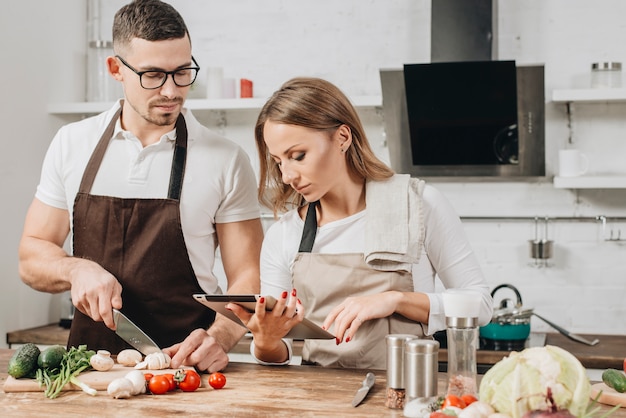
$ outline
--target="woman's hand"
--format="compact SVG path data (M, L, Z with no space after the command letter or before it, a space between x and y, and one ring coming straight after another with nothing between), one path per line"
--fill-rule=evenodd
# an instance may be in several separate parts
M286 357L287 350L281 339L285 337L291 329L304 319L304 309L300 302L296 296L296 291L294 288L291 293L291 298L288 299L288 292L284 291L271 310L266 310L266 301L265 297L261 297L257 302L254 314L234 302L229 304L225 307L232 311L245 325L253 335L257 357L261 360L279 362L276 358L279 353L284 353Z
M334 324L334 333L336 337L337 344L343 342L345 336L345 342L351 341L363 322L368 320L387 317L393 314L402 297L402 292L389 291L372 295L353 297L348 297L340 304L331 310L324 322L322 327L327 330Z

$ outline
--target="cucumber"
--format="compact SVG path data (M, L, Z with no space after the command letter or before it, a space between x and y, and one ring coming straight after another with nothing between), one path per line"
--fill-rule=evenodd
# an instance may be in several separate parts
M60 345L54 345L45 349L39 354L37 363L39 368L48 369L50 370L59 368L63 359L67 352L66 348Z
M626 392L626 375L620 371L615 369L608 369L603 372L602 377L603 382L608 386L616 390L617 392L622 393Z
M8 366L8 374L15 378L27 377L33 374L37 368L38 357L41 351L34 343L27 343L16 350L16 351L9 361Z

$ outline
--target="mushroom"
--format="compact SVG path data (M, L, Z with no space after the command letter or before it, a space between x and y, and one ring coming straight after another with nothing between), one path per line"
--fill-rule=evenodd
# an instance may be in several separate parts
M169 355L165 353L161 352L155 352L147 355L144 360L139 363L135 365L135 369L145 369L156 370L165 369L170 366L171 359Z
M122 365L126 366L133 367L137 364L142 361L143 357L141 353L134 349L124 349L118 353L117 358L117 362Z
M122 378L117 378L110 382L107 388L107 393L116 399L120 399L129 398L133 395L134 387L133 382L123 376Z
M90 363L93 368L98 371L107 371L111 369L114 365L114 361L111 357L110 351L105 350L98 350L95 355L90 358Z

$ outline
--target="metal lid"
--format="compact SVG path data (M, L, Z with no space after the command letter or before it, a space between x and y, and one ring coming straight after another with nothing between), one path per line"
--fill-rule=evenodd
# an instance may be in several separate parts
M439 346L439 342L435 340L425 339L414 339L406 341L405 348L405 353L430 354L434 354L438 353Z
M446 326L453 328L472 328L478 326L478 318L476 317L469 318L465 317L446 317Z
M386 336L387 344L388 347L404 347L405 341L411 340L419 337L416 336L418 335L406 334L390 334Z
M595 71L605 71L610 70L617 71L621 71L622 67L622 66L621 62L598 62L596 63L592 63L592 70Z

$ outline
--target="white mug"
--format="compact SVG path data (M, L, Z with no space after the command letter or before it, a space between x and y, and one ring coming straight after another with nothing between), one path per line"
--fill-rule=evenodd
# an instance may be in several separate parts
M220 67L209 67L207 71L207 99L221 99L223 95L222 96L223 85L223 69Z
M574 177L582 175L587 172L589 164L588 157L583 153L576 149L559 150L559 176L564 177Z

